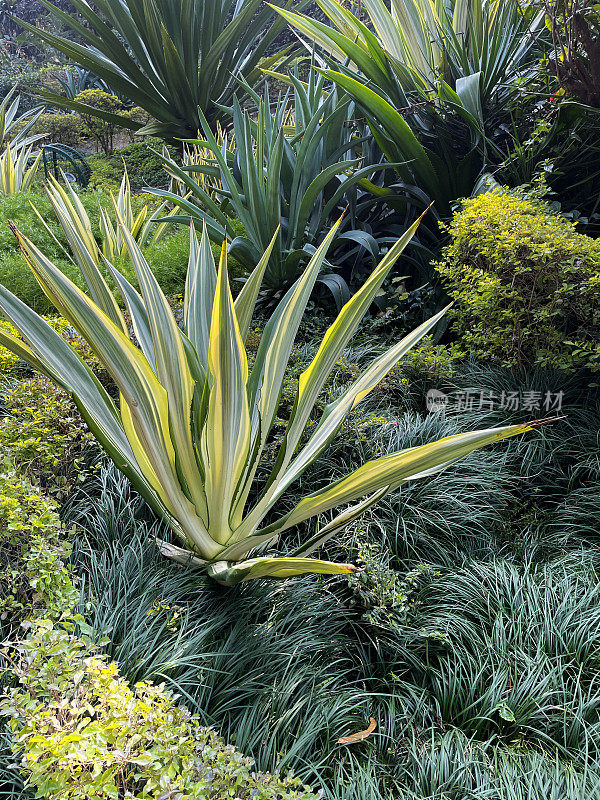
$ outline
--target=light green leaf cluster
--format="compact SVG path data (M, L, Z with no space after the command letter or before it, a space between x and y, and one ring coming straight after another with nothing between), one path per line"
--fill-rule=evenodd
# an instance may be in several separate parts
M53 492L63 492L69 480L73 479L84 451L94 440L68 394L56 386L44 376L36 375L20 381L11 382L1 394L5 413L0 420L0 448L3 459L10 462L19 473L27 476L39 485L51 486Z
M466 200L449 227L451 241L436 268L445 279L449 294L457 301L453 311L454 327L465 348L479 357L512 367L534 363L565 369L600 369L600 242L577 232L573 223L552 212L545 203L502 191L494 191Z
M23 146L17 149L8 144L0 157L0 195L5 197L28 191L32 185L37 173L41 157L41 149L36 156L33 152L33 146Z
M41 615L49 619L57 619L72 609L79 596L73 584L70 571L65 562L70 552L70 546L64 538L56 508L53 502L45 497L25 479L8 470L0 473L0 628L5 636L26 617Z
M137 213L133 210L131 189L127 170L125 167L117 198L109 191L113 211L112 215L98 203L101 249L97 248L91 220L83 204L74 189L68 183L66 188L51 175L46 192L54 210L61 223L73 257L60 244L39 212L33 207L42 224L70 260L75 261L84 273L87 269L88 278L98 266L103 256L111 260L127 253L127 245L120 228L126 228L129 234L141 248L159 242L165 234L169 225L168 218L174 216L176 210L166 211L166 200L152 211L148 203L142 204ZM87 266L89 261L93 262L91 266Z
M41 138L41 134L32 135L32 129L42 113L43 107L39 106L23 113L19 114L21 95L16 93L16 84L4 97L0 103L0 152L11 146L14 153L23 147L27 147L34 142Z
M219 738L213 730L203 727L182 708L176 705L176 698L161 685L138 683L132 689L119 674L117 665L96 652L86 638L75 638L73 631L76 620L56 625L47 619L34 623L28 639L18 645L16 670L20 686L11 690L1 706L3 714L7 716L14 736L14 750L20 754L22 767L37 796L49 800L157 800L168 797L183 800L222 800L227 797L243 800L315 800L316 795L294 778L253 772L251 761Z

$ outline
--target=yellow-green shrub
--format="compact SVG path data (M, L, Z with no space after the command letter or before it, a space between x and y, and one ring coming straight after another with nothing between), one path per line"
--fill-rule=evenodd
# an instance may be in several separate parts
M37 375L25 380L12 383L5 387L1 393L4 416L0 417L0 450L4 459L11 462L17 470L52 491L65 491L71 479L76 479L79 462L84 449L92 439L83 420L69 395L43 376Z
M114 135L117 128L116 123L81 112L80 117L83 123L82 132L87 136L92 137L107 156L112 154ZM98 88L90 88L78 93L74 100L78 102L109 113L117 114L121 112L122 105L117 96L108 93Z
M45 321L56 331L62 335L69 343L86 361L90 367L96 371L99 367L99 362L85 341L81 339L75 331L63 317L44 317ZM15 354L0 345L0 377L7 373L13 373L18 366L23 364ZM5 331L18 338L20 338L18 331L6 320L0 318L0 329Z
M534 362L559 368L600 368L600 242L577 232L574 224L552 213L544 203L505 193L490 192L465 201L449 227L451 239L437 268L445 280L449 293L457 302L453 314L455 330L468 350L478 357L513 367Z
M68 624L55 625L48 620L34 624L29 638L19 646L16 672L21 685L12 689L3 704L3 712L9 715L16 754L21 750L22 767L37 795L48 800L189 800L222 800L229 798L244 800L315 800L315 795L295 779L252 772L252 762L223 741L210 729L198 725L197 720L175 704L175 697L161 685L138 683L132 689L119 674L117 665L92 650L88 641L73 636Z
M70 552L70 547L63 537L55 504L27 481L10 471L0 472L0 627L3 637L25 618L40 614L49 619L57 619L66 611L70 611L76 602L78 594L73 585L69 569L64 564Z
M0 448L3 459L8 461L21 473L28 476L50 492L65 492L72 480L77 478L81 455L92 439L82 418L68 394L41 375L23 376L18 367L26 367L12 352L0 346L0 378L5 378L0 387L0 401L2 408L0 419ZM82 340L63 318L45 318L52 328L61 334L92 368L99 372L97 360L86 343ZM19 333L6 320L0 320L0 328L17 337Z

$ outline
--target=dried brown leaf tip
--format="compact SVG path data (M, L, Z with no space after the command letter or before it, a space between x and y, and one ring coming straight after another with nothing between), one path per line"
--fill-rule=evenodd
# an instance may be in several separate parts
M374 718L372 716L370 719L370 723L367 729L358 732L349 736L338 739L338 744L352 744L363 740L370 736L375 729L377 724Z

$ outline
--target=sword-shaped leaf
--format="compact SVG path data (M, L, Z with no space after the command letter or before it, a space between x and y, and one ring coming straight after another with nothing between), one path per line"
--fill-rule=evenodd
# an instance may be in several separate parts
M219 582L229 586L234 586L245 581L261 578L284 579L309 574L348 574L357 571L357 567L351 564L339 563L314 559L291 557L260 557L238 563L218 562L209 566L208 571L209 575Z
M200 518L207 524L206 500L191 434L191 409L195 383L192 376L180 332L168 302L136 242L123 222L119 218L119 226L137 276L147 314L148 324L153 340L156 371L160 384L166 392L170 433L175 455L180 482L189 498L195 505Z
M425 445L409 449L367 462L348 476L326 487L303 498L291 512L258 533L263 536L269 534L273 536L316 515L385 487L394 487L414 477L420 477L423 472L434 470L437 466L455 461L484 446L533 429L535 423L529 423L495 428L453 435Z
M206 371L208 367L208 354L211 317L217 281L217 276L206 224L204 223L200 243L198 240L193 222L190 222L190 250L184 297L184 324L189 340L195 348L200 362Z
M250 418L246 388L248 369L246 354L241 337L228 282L226 246L224 242L222 248L211 320L208 354L208 367L207 380L209 392L208 409L202 433L201 450L205 476L205 484L208 509L208 525L212 538L223 546L231 536L230 520L233 500L241 476L246 467L250 441Z
M251 322L262 281L278 237L280 235L279 226L275 232L272 239L260 260L255 268L245 281L243 287L236 298L235 303L235 311L242 340L245 341L250 329Z
M126 326L122 314L99 269L100 256L87 212L76 193L69 184L67 192L56 179L51 176L51 183L46 189L47 194L94 302L125 332Z
M329 247L341 222L341 218L333 227L312 257L304 273L288 291L265 326L248 385L248 397L252 415L251 442L253 456L252 463L247 464L240 494L236 501L235 514L232 523L235 527L239 526L244 508L258 464L277 410L280 392L290 355L298 329Z

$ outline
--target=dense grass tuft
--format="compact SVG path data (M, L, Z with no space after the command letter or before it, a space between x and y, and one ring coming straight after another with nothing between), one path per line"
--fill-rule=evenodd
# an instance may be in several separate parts
M502 388L564 385L568 418L531 435L471 455L441 475L401 487L326 547L328 557L363 560L367 568L360 580L309 577L281 582L254 582L227 590L160 558L152 539L169 533L112 466L89 481L62 514L79 531L73 560L82 579L82 611L98 637L109 635L108 652L128 679L165 681L199 717L256 760L260 769L291 768L334 800L465 800L599 799L600 773L600 549L597 545L599 478L597 395L582 380L562 381L561 375L540 372L519 376L466 364L454 370L451 388ZM288 502L370 458L464 430L509 421L498 414L423 415L400 377L394 378L344 426L338 439L299 482ZM348 352L326 392L333 397L354 374L356 363L369 354ZM351 746L338 745L336 739L365 728L372 715L378 724L370 738ZM277 546L294 547L299 534L291 530ZM308 360L310 346L294 354L298 365ZM281 399L285 409L293 392L292 384Z

